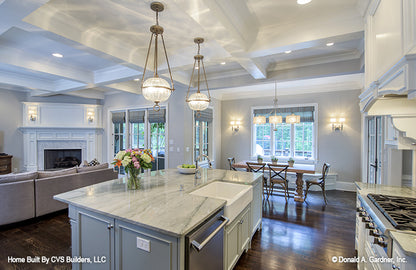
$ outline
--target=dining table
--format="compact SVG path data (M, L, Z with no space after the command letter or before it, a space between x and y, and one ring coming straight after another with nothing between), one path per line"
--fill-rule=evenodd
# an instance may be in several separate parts
M298 202L304 202L303 188L304 182L303 178L303 174L307 173L308 174L315 174L315 167L314 165L306 164L294 164L293 167L288 167L287 172L292 172L296 173L296 189L294 197L294 200ZM246 162L252 162L257 163L256 161L252 161L246 160L244 161L237 162L232 165L232 166L237 169L237 168L248 169ZM258 164L265 164L267 165L268 163L273 164L270 162L266 162ZM287 164L277 163L280 165L289 165ZM267 166L265 166L265 170L269 170Z

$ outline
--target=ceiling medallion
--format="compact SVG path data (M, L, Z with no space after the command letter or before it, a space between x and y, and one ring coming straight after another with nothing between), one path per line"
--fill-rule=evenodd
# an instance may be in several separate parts
M152 2L150 6L152 10L156 12L156 25L150 26L151 36L150 41L147 53L146 60L143 73L143 77L141 81L141 87L144 98L155 103L153 107L154 111L159 111L160 107L159 103L166 101L174 90L174 86L170 67L167 55L163 34L164 29L159 24L158 18L158 14L164 10L164 5L159 2ZM158 39L159 35L161 38L162 44L171 82L171 86L165 79L159 77L158 72ZM145 80L146 69L150 52L152 45L153 37L154 39L154 72L153 76Z
M190 81L187 93L186 100L191 110L195 111L198 113L208 108L211 100L210 94L207 81L205 69L203 61L204 56L200 54L200 45L204 42L203 38L198 37L193 40L198 46L197 55L194 56L194 64ZM197 70L197 92L190 95L190 90L194 77L195 70ZM203 78L202 78L205 82L206 87L208 96L200 92L201 74L201 67L203 72Z

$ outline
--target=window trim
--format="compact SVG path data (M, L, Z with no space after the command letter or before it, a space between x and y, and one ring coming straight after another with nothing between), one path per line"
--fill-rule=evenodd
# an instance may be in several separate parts
M154 108L150 105L140 105L138 106L116 107L109 107L107 113L107 129L107 154L109 162L112 162L114 158L113 151L114 153L113 131L114 129L111 116L113 112L119 112L123 111L126 112L126 130L127 146L126 144L127 150L130 146L130 128L128 120L128 110L146 110L145 114L145 120L148 114L147 110ZM168 104L164 104L160 106L166 108L165 137L165 169L169 168L168 164L169 156L168 146L169 136L169 108ZM148 122L145 126L145 133L148 133Z
M306 159L293 157L296 162L304 164L315 164L319 160L318 151L318 131L319 125L318 121L319 117L318 108L318 103L302 103L300 104L296 104L278 105L277 109L278 108L283 108L302 107L313 106L315 115L314 115L313 148L313 153L314 159ZM253 121L254 110L259 109L268 109L273 110L273 104L268 106L251 106L250 121L251 130L250 139L250 159L257 159L255 148L255 129ZM288 158L280 157L279 158L280 161L285 162L289 159ZM270 156L264 156L265 160L270 160ZM295 127L291 126L291 133L294 128Z
M210 137L212 142L208 141L208 151L213 154L210 155L212 156L209 156L210 160L214 167L215 157L215 149L214 145L215 141L214 142L215 127L214 123L215 119L215 111L213 106L208 106L208 109L211 109L213 118L211 123L211 127L208 126L209 132L208 130L209 139ZM195 114L193 110L192 111L192 163L195 163L195 135ZM207 161L203 161L198 164L203 165L208 164L208 162Z

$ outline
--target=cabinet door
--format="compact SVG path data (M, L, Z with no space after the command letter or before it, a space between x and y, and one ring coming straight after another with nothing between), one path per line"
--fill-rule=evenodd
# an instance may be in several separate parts
M239 219L239 254L243 253L245 249L248 249L249 241L250 243L250 234L251 230L250 221L250 206L244 210L242 215Z
M124 270L135 269L175 270L178 269L178 238L166 235L121 221L117 220L116 223L116 269Z
M93 263L85 263L79 264L79 269L83 270L96 269L114 269L113 265L114 261L113 255L114 253L114 219L97 214L85 211L79 211L78 214L78 252L77 256L84 258L89 258Z
M253 187L253 198L251 208L252 215L251 228L251 233L253 236L256 231L256 230L261 228L262 216L262 193L263 189L262 185L263 185L262 181L260 181L254 186Z
M234 265L237 261L239 257L239 224L240 226L239 220L236 220L230 225L225 228L225 250L226 254L225 259L226 264L225 269L230 270L228 269L232 269Z

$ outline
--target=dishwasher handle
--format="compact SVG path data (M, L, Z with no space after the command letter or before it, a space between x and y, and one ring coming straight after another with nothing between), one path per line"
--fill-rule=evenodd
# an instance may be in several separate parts
M192 241L191 244L198 252L202 250L207 243L230 221L228 220L230 219L222 215L220 217L223 221L205 240L200 243L195 240Z

